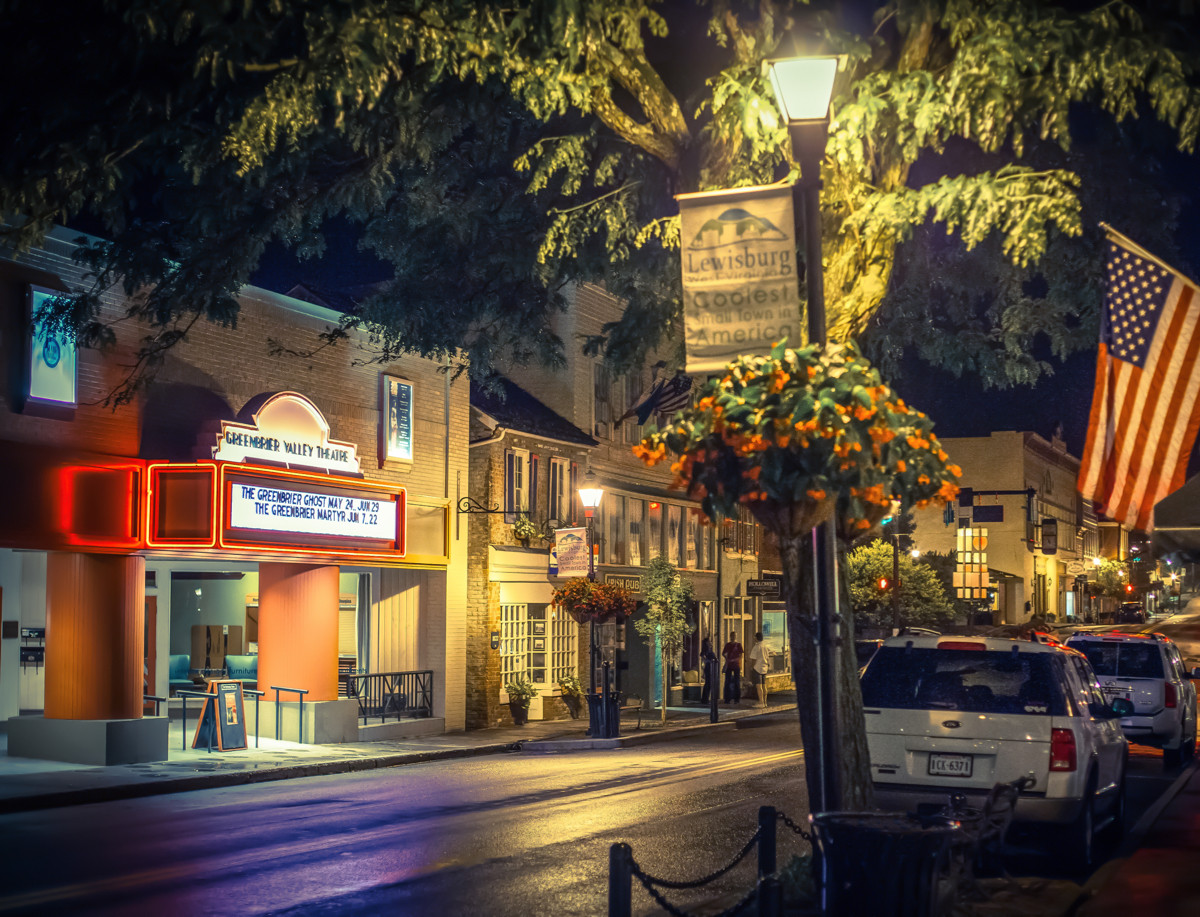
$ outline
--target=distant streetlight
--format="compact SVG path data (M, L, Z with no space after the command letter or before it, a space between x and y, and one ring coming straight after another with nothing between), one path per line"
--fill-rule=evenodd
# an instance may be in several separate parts
M1102 565L1102 558L1098 556L1095 556L1092 561L1094 566L1099 567Z
M587 531L587 547L589 560L588 571L588 580L595 582L594 546L595 545L594 524L595 511L600 504L604 491L599 485L594 472L589 468L584 477L582 485L578 490L581 503L584 509ZM590 689L592 694L596 693L597 658L599 654L597 639L596 621L592 618L590 630Z
M764 62L780 111L787 120L793 155L800 166L802 176L792 190L797 238L804 229L807 301L807 329L810 342L825 345L827 337L823 284L820 201L820 165L826 146L830 103L838 64L837 57L826 56L769 60ZM842 796L839 778L838 738L834 690L835 680L834 631L838 615L836 544L833 524L827 521L813 530L817 611L817 670L819 755L821 799L816 800L818 812L840 811Z
M920 557L920 550L914 546L910 551L910 555L914 560Z

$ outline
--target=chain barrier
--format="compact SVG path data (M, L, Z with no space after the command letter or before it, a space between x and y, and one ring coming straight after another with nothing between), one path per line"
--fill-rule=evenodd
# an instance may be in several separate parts
M654 876L644 871L634 858L627 845L614 845L614 851L620 846L627 850L628 875L636 878L655 902L671 917L694 917L668 901L660 890L680 890L697 888L707 885L724 876L741 863L754 848L764 841L764 824L760 821L760 826L731 861L724 866L698 879L687 881L673 881ZM744 909L758 895L763 876L759 876L756 882L738 902L713 917L733 917ZM813 840L812 835L804 830L784 813L776 810L774 822L782 822L801 838L811 844ZM772 828L770 850L767 870L774 870L774 832ZM768 809L764 808L760 813L760 820ZM760 858L760 872L763 868L763 862Z
M783 812L777 810L777 819L781 821L796 834L811 845L813 842L813 838L811 834L803 829L798 825Z
M756 846L761 832L757 831L729 864L700 879L680 882L665 880L650 875L642 871L634 860L633 865L633 872L647 888L654 885L670 889L683 889L694 888L708 884L723 876L740 863L751 850Z

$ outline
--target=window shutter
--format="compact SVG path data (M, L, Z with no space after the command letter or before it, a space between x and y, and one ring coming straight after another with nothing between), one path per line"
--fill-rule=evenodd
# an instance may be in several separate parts
M515 479L514 481L516 457L513 452L505 452L505 491L504 498L505 522L512 524L515 520Z
M573 524L577 521L578 517L577 507L578 491L578 464L573 462L570 465L568 491L566 498L567 504L569 508L569 521Z
M536 516L537 504L539 456L535 455L530 455L528 489L528 514L531 520Z

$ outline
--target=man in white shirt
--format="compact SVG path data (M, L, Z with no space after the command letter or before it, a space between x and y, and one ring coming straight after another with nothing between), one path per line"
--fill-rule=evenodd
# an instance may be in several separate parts
M770 667L770 652L763 642L763 635L759 631L755 635L755 643L748 656L757 700L756 707L763 708L767 706L766 676Z

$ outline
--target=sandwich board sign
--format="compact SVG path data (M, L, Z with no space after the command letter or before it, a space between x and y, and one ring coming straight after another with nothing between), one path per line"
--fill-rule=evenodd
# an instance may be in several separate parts
M222 750L243 749L247 747L243 692L241 681L214 681L209 684L210 697L205 699L194 737L193 748L206 747L210 749L215 746Z

